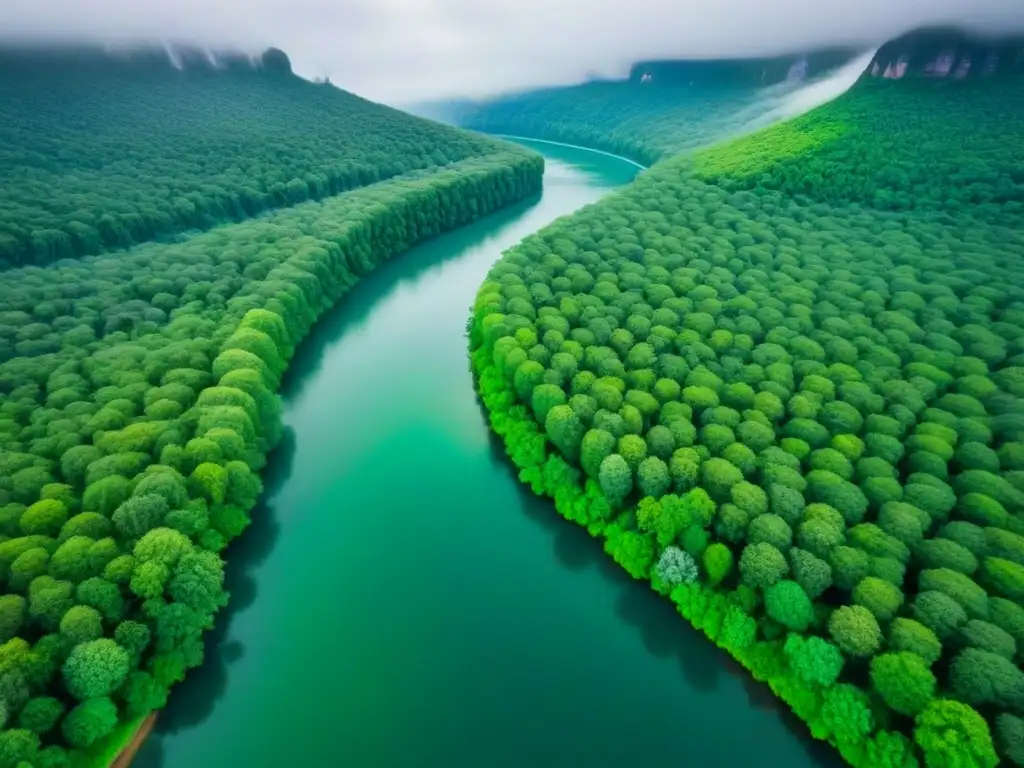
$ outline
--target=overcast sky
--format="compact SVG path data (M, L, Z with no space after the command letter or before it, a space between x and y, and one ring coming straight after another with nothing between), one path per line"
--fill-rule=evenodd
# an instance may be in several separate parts
M76 35L93 39L184 38L207 44L256 48L274 45L287 51L297 73L309 77L329 75L335 84L374 99L396 104L450 96L476 96L529 86L577 81L592 73L617 74L635 59L759 55L836 42L872 44L919 24L960 20L995 29L1024 28L1024 0L0 0L0 35Z

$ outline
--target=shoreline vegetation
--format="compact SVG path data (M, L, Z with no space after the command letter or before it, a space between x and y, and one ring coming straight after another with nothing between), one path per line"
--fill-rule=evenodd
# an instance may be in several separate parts
M135 757L154 727L158 716L156 711L146 716L138 726L132 730L131 741L117 749L116 756L110 763L110 768L129 768Z
M369 243L374 234L383 234L395 223L412 219L422 201L434 195L434 214L449 210L448 219L441 219L439 225L424 236L415 238L406 233L393 240L384 250L376 250L366 266L367 272L376 264L399 255L414 246L464 225L539 192L544 164L536 161L540 156L510 153L506 156L497 155L489 166L479 169L479 159L465 163L478 167L466 173L457 166L429 175L424 175L410 186L406 195L388 200L385 206L374 206L376 216L357 223L346 217L339 220L351 224L328 247L336 251L348 251L363 235ZM320 267L315 270L324 283L334 277L335 285L323 284L324 296L311 307L313 315L303 322L300 330L269 309L276 304L272 300L262 307L251 309L241 318L232 336L257 325L274 331L278 360L248 358L250 364L231 368L225 375L232 379L245 370L266 376L268 362L279 369L273 376L278 380L283 373L290 355L308 332L316 318L338 302L358 281L329 259L324 252ZM138 723L114 733L114 744L103 744L100 749L90 751L91 757L76 763L82 768L102 768L113 765L128 765L155 724L154 714ZM476 197L474 189L495 181L502 181L508 195L498 198ZM473 212L454 213L465 200L481 200L483 205L473 205ZM252 493L248 509L255 505L258 494ZM226 384L222 380L208 389L220 389ZM280 430L278 425L266 425L269 432ZM196 400L203 401L203 389Z
M542 182L543 162L539 155L510 153L505 157L498 155L486 170L464 173L457 167L438 172L435 176L425 175L409 189L408 197L390 199L385 207L376 207L378 220L369 219L352 225L333 245L345 249L363 233L386 231L390 222L407 220L427 192L437 195L436 209L457 210L460 201L481 199L485 202L467 216L454 216L442 222L439 228L420 238L402 237L391 246L394 250L376 251L372 262L354 279L341 269L324 262L329 271L316 270L323 280L333 278L338 281L332 293L331 285L323 285L327 292L300 333L293 330L276 336L279 361L260 359L281 368L275 377L279 380L292 353L311 328L317 317L331 308L374 266L433 238L442 235L538 193ZM154 726L156 715L154 711L143 719L114 732L110 743L102 743L76 764L82 768L127 768ZM270 324L280 333L287 325L280 316L268 309L269 303L263 307L251 309L240 320L235 333L243 332L257 324L265 328ZM473 189L492 181L503 181L508 196L488 201L486 197L475 198ZM264 374L267 368L251 358L251 371ZM258 496L254 493L248 508L254 507ZM247 366L239 366L227 372L244 370ZM218 389L225 385L223 381L209 389ZM279 430L279 425L271 425L270 432ZM204 399L201 391L198 400Z
M599 539L616 562L674 603L679 613L734 657L856 768L992 768L999 759L1024 764L1024 338L1024 171L1018 154L1024 99L1000 78L955 85L864 80L839 100L797 119L688 157L663 159L624 189L529 236L502 256L478 293L466 330L480 398L522 481ZM75 128L76 150L59 152L60 98L15 110L0 130L0 149L17 158L18 194L0 204L0 694L0 766L99 768L138 747L175 684L203 661L203 636L226 601L223 552L246 528L262 488L261 471L282 434L278 388L289 361L318 318L381 261L541 191L544 158L525 149L388 110L334 88L298 81L283 53L271 50L261 60L188 58L180 70L161 52L126 57L45 58L13 92L22 98L69 68L100 94ZM218 144L247 122L274 127L236 156ZM112 83L124 74L147 107L124 114ZM203 127L203 146L168 139L167 119L185 136ZM655 156L700 137L673 133ZM73 179L60 195L41 194L59 177ZM952 87L963 109L947 110ZM721 127L709 114L703 136Z
M1009 147L1019 144L1024 104L1005 79L957 84L863 80L844 96L801 117L685 157L660 161L625 189L554 223L504 253L480 288L468 325L471 370L490 423L523 482L596 538L619 565L673 603L679 613L772 690L809 728L856 768L1024 765L1024 607L1024 250L1024 175ZM947 108L950 95L961 101L954 117Z
M168 72L166 55L109 60L93 51L81 63L74 55L42 57L50 71L30 74L44 78L80 65L106 95L91 115L104 129L93 134L86 119L71 132L98 158L124 138L117 132L136 119L129 157L167 171L161 181L219 199L209 184L224 168L208 166L204 145L162 145L162 123L146 124L146 111L109 114L120 85L155 79L150 105L168 98L167 114L189 120L210 115L211 97L222 91L237 97L216 105L217 119L245 118L253 102L269 112L261 126L310 114L330 101L341 121L306 137L311 142L371 165L384 160L400 172L384 180L357 172L358 187L308 200L311 178L283 206L236 223L216 215L204 224L184 219L170 222L171 242L123 242L124 249L92 256L60 234L63 228L84 234L71 186L60 186L68 195L32 196L29 183L14 204L31 203L54 222L53 238L3 239L12 200L0 206L0 248L13 245L21 263L31 243L30 265L6 268L0 286L0 608L0 696L3 700L0 766L99 768L136 747L175 684L204 660L203 636L227 601L221 552L244 531L263 486L259 475L282 433L278 384L296 347L319 317L378 264L412 247L540 192L544 158L522 147L405 116L337 90L300 82L276 56L255 71L248 61L225 67ZM53 171L36 163L52 135L25 132L24 120L45 122L45 110L0 130L0 143L18 147L15 164L26 175ZM100 207L117 199L123 167L87 182ZM381 117L386 136L345 132L346 113L358 126L368 112ZM123 201L130 207L154 193L145 176ZM265 134L257 151L273 176L275 143ZM62 161L89 165L90 157L64 153ZM142 228L134 233L148 240L159 233ZM276 94L272 105L260 101L268 89Z

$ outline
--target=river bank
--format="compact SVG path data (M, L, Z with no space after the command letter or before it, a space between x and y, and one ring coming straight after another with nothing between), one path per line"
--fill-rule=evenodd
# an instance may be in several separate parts
M293 247L285 249L292 257L267 274L267 282L277 287L307 278L311 281L298 290L299 300L285 290L281 293L273 289L250 297L249 310L221 317L227 336L242 329L254 310L265 310L281 324L281 341L266 340L273 351L264 353L284 369L296 343L301 342L320 315L328 310L368 273L419 243L429 241L487 215L533 197L542 188L543 157L508 146L508 150L483 158L454 164L429 174L414 171L396 182L388 181L318 203L295 207L304 217L298 227L311 241L318 235L320 248L309 251ZM143 711L133 720L125 721L73 757L79 768L105 768L117 760L130 759L152 724ZM258 450L272 450L281 437L276 413L249 426L251 432L265 439ZM238 514L247 514L259 500L254 493L247 501L237 500ZM267 376L264 366L271 364L251 354L260 376ZM242 232L251 224L226 225L221 231ZM241 532L241 526L220 542L222 547ZM192 410L202 412L203 390ZM202 626L195 626L195 640L202 640ZM165 686L181 681L186 668ZM375 202L363 210L364 197ZM342 230L333 226L338 220L347 224Z
M592 153L551 145L543 195L444 236L376 269L321 321L297 352L282 390L289 436L270 458L263 504L254 514L254 524L229 552L227 578L233 601L209 638L206 664L179 687L135 763L142 766L262 764L471 767L576 764L611 766L634 760L638 742L653 759L754 766L753 742L797 766L828 765L765 693L705 639L681 624L671 606L624 575L583 532L557 518L550 506L521 487L476 403L465 355L465 317L480 281L502 250L554 220L630 182L635 167ZM752 736L736 741L737 729Z
M642 171L650 167L623 155L616 154L599 149L564 142L506 134L498 133L492 135L503 139L528 144L535 144L558 147L593 153L624 162L637 168Z

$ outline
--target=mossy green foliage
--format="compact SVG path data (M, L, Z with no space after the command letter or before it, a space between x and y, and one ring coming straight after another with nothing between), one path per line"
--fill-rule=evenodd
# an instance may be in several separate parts
M150 243L119 252L6 271L0 284L0 634L1 765L53 765L106 765L145 714L166 704L169 689L203 660L203 635L226 600L221 551L244 531L262 488L259 474L267 453L283 436L276 388L295 348L318 317L374 266L413 245L539 191L543 158L519 147L487 143L479 153L441 169L416 170L377 184L164 244ZM407 118L412 134L419 124L437 159L448 149L437 137L462 141L463 133Z
M0 266L34 264L121 248L159 237L250 217L264 210L319 199L416 170L434 168L487 153L494 141L429 123L325 84L313 84L277 67L253 64L246 57L222 55L216 67L199 51L177 51L183 68L177 69L163 50L139 50L123 58L88 49L49 50L0 49L0 148L5 174L4 194L0 200Z
M772 190L807 201L826 203L848 211L855 205L881 211L904 212L984 219L994 225L1015 226L1024 212L1024 182L1020 177L1019 126L1024 116L1024 97L1020 96L1019 80L999 78L968 83L923 81L895 82L865 77L847 93L825 107L730 144L701 151L695 156L695 169L704 178L728 190Z
M471 330L472 362L490 419L525 481L553 499L560 514L587 527L623 567L675 601L680 613L773 688L811 728L855 766L994 766L997 724L1007 760L1021 753L1014 740L1024 684L1019 668L1024 610L1024 488L1014 455L1024 435L1024 246L1019 219L1024 160L1018 153L1024 121L985 119L998 102L1002 115L1023 115L1019 92L985 82L961 89L863 82L845 97L799 121L705 155L705 178L684 158L661 162L622 192L530 236L502 257L479 290ZM600 401L579 432L584 451L600 449L600 473L577 463L575 437L554 439L524 405L535 381ZM652 567L666 547L692 548L700 579L672 585ZM578 362L571 385L536 354L535 337ZM667 511L694 505L699 494L710 506L694 535ZM639 457L671 456L656 484ZM528 382L517 374L527 356L537 362ZM885 197L889 173L901 174L895 197ZM620 438L597 439L609 428Z
M697 174L704 177L728 175L746 178L763 173L771 168L774 163L785 160L798 160L801 156L818 151L845 135L849 130L848 126L826 114L814 113L798 119L785 122L736 140L722 143L697 152L694 157L694 168Z

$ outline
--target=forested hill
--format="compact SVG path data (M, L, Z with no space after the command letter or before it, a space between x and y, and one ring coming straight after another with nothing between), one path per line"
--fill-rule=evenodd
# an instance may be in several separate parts
M1024 75L1024 36L996 37L979 35L955 28L930 28L914 31L888 42L879 49L865 75L888 79L917 78L940 79L958 81L1009 75Z
M624 569L671 600L680 614L747 668L855 768L993 768L1024 764L1024 279L1024 91L1014 77L965 78L962 83L905 76L862 78L844 95L796 120L655 165L626 190L560 220L505 253L479 290L469 337L482 399L520 477L568 519L585 526Z
M21 48L0 49L0 180L5 193L0 198L0 267L41 263L113 249L255 215L261 211L331 195L414 170L436 167L496 151L494 141L419 119L327 85L310 83L292 74L286 55L273 49L254 59L241 54L212 54L193 49L109 51L92 48Z
M542 89L506 96L478 104L452 103L445 119L466 127L492 133L506 133L577 143L621 154L647 164L737 132L772 111L788 91L850 61L856 54L855 50L831 49L804 54L753 59L695 61L651 61L636 63L626 79L591 81L580 85ZM423 114L444 115L435 108Z
M170 689L204 659L203 635L227 600L221 551L246 528L262 488L259 472L283 432L277 389L291 355L319 317L375 266L421 242L539 192L544 159L521 147L423 120L293 76L286 55L273 49L255 60L188 50L106 53L80 50L3 52L0 58L0 255L8 267L0 276L0 768L107 768L144 717L165 705Z
M1024 225L1024 158L1020 151L1024 122L1024 90L1016 77L977 78L958 84L941 79L908 77L896 79L865 77L825 109L820 109L735 142L712 148L694 158L698 175L728 190L771 190L797 196L799 200L844 205L854 204L886 211L917 211L978 218L1013 226Z

